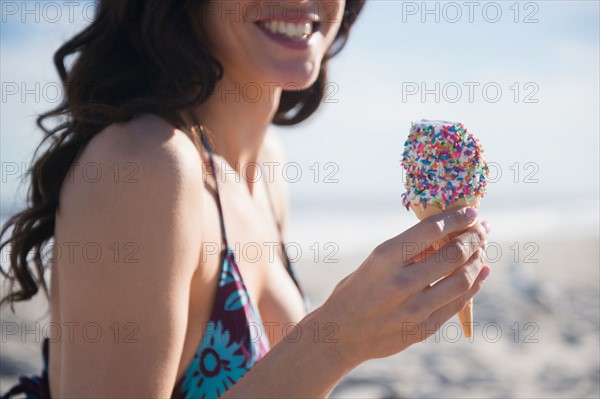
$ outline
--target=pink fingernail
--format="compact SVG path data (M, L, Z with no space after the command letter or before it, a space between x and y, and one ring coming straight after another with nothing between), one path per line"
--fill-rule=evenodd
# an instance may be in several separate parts
M481 276L482 281L486 279L490 274L491 270L489 267L485 266L484 267L480 273L480 278Z
M489 234L491 230L491 226L490 226L489 222L485 221L482 221L481 224L484 228L488 234Z
M467 207L465 211L465 214L469 220L473 220L477 217L478 213L477 210L471 207Z

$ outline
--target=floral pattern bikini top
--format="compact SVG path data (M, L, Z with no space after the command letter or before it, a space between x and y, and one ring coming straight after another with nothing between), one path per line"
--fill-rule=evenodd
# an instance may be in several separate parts
M224 249L221 253L220 276L209 321L205 325L203 337L190 364L183 375L177 382L172 393L172 398L180 399L197 398L216 398L222 395L247 373L250 368L266 355L270 348L258 309L252 304L237 264L232 248L228 245L216 175L212 149L202 129L200 129L202 142L208 151L211 166L211 174L214 180ZM50 398L48 385L48 338L43 341L43 355L44 367L40 376L27 377L21 376L18 384L2 397L9 398L24 393L27 398L45 399ZM304 299L306 310L310 310L310 304L299 285L281 238L280 224L275 216L280 236L280 245L285 262L285 266ZM273 205L269 195L270 206L273 212Z
M176 385L172 397L177 398L213 398L221 396L234 384L258 361L269 351L269 343L258 311L251 302L235 260L234 252L228 244L218 187L211 147L204 132L200 129L203 143L207 149L212 167L211 172L216 188L217 204L219 212L223 245L221 268L217 291L209 322L207 323L202 340L191 363L183 376ZM280 245L288 272L304 298L307 312L310 306L300 287L282 241L280 224L275 217L280 236ZM274 215L273 205L269 195L270 205Z

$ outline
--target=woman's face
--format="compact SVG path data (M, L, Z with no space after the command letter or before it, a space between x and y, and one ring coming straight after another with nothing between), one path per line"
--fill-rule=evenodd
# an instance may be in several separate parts
M259 84L278 84L287 89L297 89L309 87L317 78L323 56L333 42L341 24L346 0L210 0L205 6L204 16L198 17L197 22L202 24L209 51L222 64L226 76L242 85L251 82ZM234 86L226 89L234 90Z

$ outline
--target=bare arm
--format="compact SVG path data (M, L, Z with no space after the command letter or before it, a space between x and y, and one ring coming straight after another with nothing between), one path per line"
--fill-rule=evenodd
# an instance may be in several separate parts
M64 334L61 340L61 379L52 388L53 397L169 397L174 386L186 329L190 280L200 258L200 220L202 180L201 162L194 146L184 133L175 131L156 118L143 118L141 122L113 127L97 136L86 148L61 193L61 203L57 218L56 241L63 254L55 266L60 278L61 323L79 323L72 341ZM66 256L68 247L74 248L71 256Z
M63 189L56 236L57 244L94 242L101 247L132 242L138 247L137 263L127 263L110 252L93 262L83 257L61 258L57 265L61 286L61 321L96 324L105 332L93 344L83 339L62 342L62 373L59 386L51 388L54 397L169 397L175 383L186 329L190 280L199 262L201 241L199 224L202 181L201 163L195 149L183 134L162 129L149 134L147 125L133 142L120 142L118 131L90 145L80 160L73 183ZM365 360L392 355L432 334L465 304L481 287L485 276L479 247L487 235L482 226L460 209L432 217L378 246L356 271L340 282L324 305L303 319L299 324L300 336L281 340L275 347L226 393L225 397L325 397L345 374ZM138 183L127 187L118 185L111 174L93 184L85 184L77 176L89 161L108 169L114 164L132 162L139 167ZM415 263L405 249L405 243L421 243L425 248L451 233L466 230L444 247L457 249L459 256L447 257L448 250ZM123 328L126 323L135 323L137 342L123 342L122 335L115 343L114 323ZM310 327L322 327L333 322L338 332L333 341L325 341L321 334L316 341ZM431 283L445 276L443 280L431 287Z
M426 219L405 232L379 245L358 269L339 283L324 305L316 310L301 321L294 335L282 340L235 385L224 397L230 398L247 397L326 397L338 381L350 370L368 359L390 356L432 335L463 306L481 287L490 270L481 261L481 246L487 234L483 226L466 216L464 208ZM427 248L441 237L469 228L450 242L435 255L416 263L411 260L415 253L407 253L406 249L408 243ZM326 340L321 333L315 341L314 328L322 328L328 323L335 327L337 334L330 340ZM430 286L435 281L442 278L440 282Z

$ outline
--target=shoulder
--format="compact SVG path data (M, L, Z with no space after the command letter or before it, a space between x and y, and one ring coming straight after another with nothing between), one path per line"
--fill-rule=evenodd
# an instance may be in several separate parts
M202 240L200 223L203 182L201 156L188 136L156 116L142 116L127 123L111 125L96 135L81 152L61 190L59 208L56 215L55 238L56 248L69 251L67 256L56 256L56 269L60 302L59 318L80 323L92 320L103 329L125 321L139 332L139 344L119 346L106 334L92 345L79 341L61 347L61 367L69 372L60 376L68 392L64 396L80 397L86 392L104 392L101 396L108 397L139 395L151 397L168 395L175 382L185 338L189 309L190 282L199 264ZM99 365L119 364L121 369L132 370L135 378L143 383L139 386L131 386L131 376L108 366L103 376L112 383L107 384L86 371L90 360ZM92 252L85 250L91 245Z
M104 162L113 162L134 163L156 173L155 178L168 177L172 179L182 177L187 172L195 172L202 164L198 151L188 136L183 132L175 128L165 120L155 115L143 115L126 123L118 124L112 124L96 135L88 144L82 154L82 161L89 160ZM177 172L174 176L171 172Z
M153 245L157 239L172 241L171 237L158 234L159 229L178 239L193 234L197 240L200 233L197 226L201 216L203 186L201 157L190 138L184 133L157 116L143 115L127 123L110 125L92 138L75 161L61 188L57 220L61 220L61 231L76 235L83 229L94 229L99 239L130 234L142 240L148 237L148 245ZM155 232L153 237L149 236L151 231Z
M137 192L142 193L146 189L164 187L158 193L165 193L168 188L178 187L182 190L187 184L192 188L199 188L199 180L192 177L202 176L202 162L198 151L189 137L160 117L152 115L143 115L126 123L110 125L93 137L83 150L73 165L69 181L75 183L80 189L84 187L92 192L101 191L120 191L124 189L133 194ZM183 194L180 190L174 194Z

